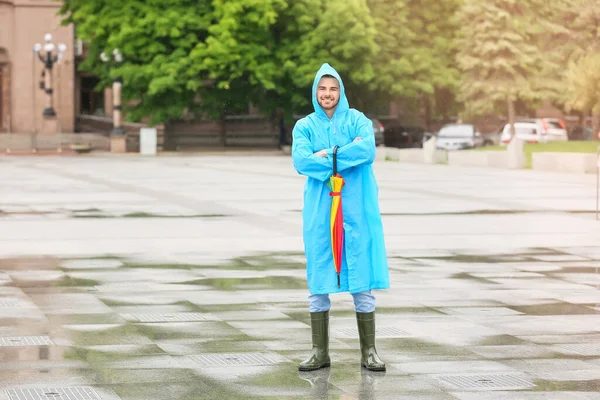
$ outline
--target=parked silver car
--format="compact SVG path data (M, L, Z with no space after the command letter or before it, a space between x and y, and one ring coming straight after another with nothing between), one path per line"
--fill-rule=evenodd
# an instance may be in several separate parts
M442 127L438 133L436 146L438 149L449 150L458 150L479 147L483 146L484 139L481 134L474 125L470 124L454 123L456 124L447 124Z

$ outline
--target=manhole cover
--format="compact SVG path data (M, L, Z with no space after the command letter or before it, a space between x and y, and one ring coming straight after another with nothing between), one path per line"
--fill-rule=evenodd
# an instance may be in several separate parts
M0 299L0 307L6 307L4 308L15 307L20 307L23 305L22 304L19 300L15 299Z
M384 327L380 328L376 328L376 338L391 338L406 337L411 336L410 334L397 328L391 327ZM336 330L341 334L349 337L358 338L359 336L357 328L343 328Z
M600 344L584 343L579 344L575 343L573 344L563 344L555 346L555 350L562 350L566 351L570 353L577 353L582 355L591 356L596 356L600 355Z
M54 344L48 336L19 336L17 337L0 337L0 346L31 346L52 345Z
M442 375L435 378L443 383L458 389L503 389L507 390L512 389L525 389L537 386L536 385L515 375L475 375L471 376L459 375Z
M100 400L100 398L93 388L89 387L62 387L60 388L25 389L12 389L6 390L10 400Z
M142 313L136 314L120 314L125 319L134 322L179 322L202 321L215 321L219 319L209 314L195 313L191 312L189 313L150 313L146 314Z
M281 361L279 357L266 354L258 353L226 354L213 353L215 354L195 355L188 357L202 367L219 366L243 365L248 366L261 366L278 364Z
M128 292L137 291L148 291L152 290L152 286L148 284L137 283L139 284L111 284L94 286L97 291L108 292L120 292L124 291Z

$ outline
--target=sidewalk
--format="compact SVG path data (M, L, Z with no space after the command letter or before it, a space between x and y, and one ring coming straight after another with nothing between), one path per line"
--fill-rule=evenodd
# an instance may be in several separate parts
M260 156L164 156L153 158L102 156L88 157L0 158L0 374L0 399L328 399L600 399L600 222L573 211L595 212L595 177L377 162L375 168L379 183L392 288L377 292L377 347L388 368L386 374L362 372L352 298L346 294L333 296L330 330L331 368L311 373L298 373L297 366L311 348L301 226L303 178L296 174L288 157Z

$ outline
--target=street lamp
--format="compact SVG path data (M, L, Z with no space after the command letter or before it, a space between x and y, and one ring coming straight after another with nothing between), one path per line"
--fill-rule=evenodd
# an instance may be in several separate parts
M51 72L54 64L61 60L67 48L66 44L60 43L56 46L52 42L52 35L48 33L44 35L45 44L36 43L33 48L34 53L38 56L40 60L44 65L46 70L44 75L45 79L44 86L47 95L46 102L46 107L43 113L44 117L53 117L57 115L53 107L53 100L52 96L53 92L52 85L52 79ZM57 47L57 52L53 54L55 47ZM44 54L41 53L43 49Z
M113 95L113 128L110 134L117 135L124 135L125 131L122 126L122 115L121 96L122 78L119 76L113 79L112 91ZM100 59L105 63L113 61L115 66L118 66L123 61L123 57L117 48L112 51L111 57L104 52L100 53Z

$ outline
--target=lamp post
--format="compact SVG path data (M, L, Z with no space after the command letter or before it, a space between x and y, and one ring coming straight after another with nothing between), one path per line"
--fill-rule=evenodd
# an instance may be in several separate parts
M111 132L112 135L124 135L125 131L122 126L122 113L121 98L122 78L119 76L113 79L112 89L113 99L113 128ZM101 60L106 63L113 61L115 66L118 66L123 60L123 56L116 47L111 53L112 57L103 52L100 55Z
M67 48L66 44L60 43L56 46L52 41L52 35L48 33L44 35L45 44L36 43L33 49L34 53L39 57L40 61L44 64L45 70L44 79L45 77L44 88L47 96L46 99L46 106L43 113L44 117L53 117L57 115L53 107L53 100L52 93L53 95L52 80L52 69L55 63L57 63L62 57ZM53 53L56 47L57 47L57 51L54 55ZM44 54L41 53L43 49Z

